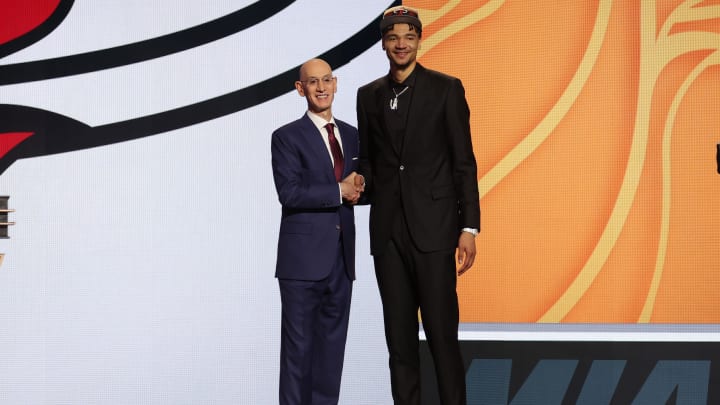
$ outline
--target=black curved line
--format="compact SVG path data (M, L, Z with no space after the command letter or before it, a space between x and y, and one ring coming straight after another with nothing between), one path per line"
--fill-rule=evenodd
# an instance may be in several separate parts
M36 130L36 135L29 138L0 158L0 175L13 163L19 159L79 150L137 139L182 128L244 110L282 95L293 90L293 83L297 79L298 65L280 74L251 86L214 98L179 108L139 118L93 127L59 114L29 107L0 104L0 118L5 117L1 130L20 131ZM345 65L378 42L380 38L379 28L380 14L379 16L354 35L335 47L318 56L327 61L334 70ZM401 4L401 0L396 0L387 7Z
M87 147L92 147L136 139L185 127L240 111L280 96L292 90L298 73L299 65L273 77L245 88L214 98L175 109L143 117L95 127L89 140ZM351 37L335 47L318 56L328 62L334 70L343 66L378 42L380 38L379 25L381 13L375 19ZM396 0L389 7L401 4L401 0Z
M6 85L43 80L92 72L127 65L153 59L194 48L239 32L263 21L292 4L295 0L261 0L242 9L214 20L160 37L102 50L44 60L4 65L0 65L0 85Z
M74 0L61 0L56 8L49 17L49 18L29 32L4 44L0 44L0 59L6 56L16 52L33 44L45 37L61 24L67 16L74 3ZM3 73L0 73L0 77L2 77Z
M0 104L0 132L32 132L32 135L7 152L0 160L0 173L4 172L14 161L24 158L47 155L58 151L78 149L83 149L92 128L86 124L63 115L37 108L17 105Z

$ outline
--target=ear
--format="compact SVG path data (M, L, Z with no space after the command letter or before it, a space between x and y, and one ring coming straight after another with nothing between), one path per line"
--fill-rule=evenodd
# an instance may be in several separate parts
M305 97L305 94L303 86L301 82L300 81L296 81L295 83L295 87L298 93L301 97Z

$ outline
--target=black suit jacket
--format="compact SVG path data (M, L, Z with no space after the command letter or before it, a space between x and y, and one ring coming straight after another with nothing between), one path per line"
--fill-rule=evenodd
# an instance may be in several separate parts
M387 128L385 117L388 100L386 94L390 79L389 75L378 79L360 88L357 95L357 110L360 142L359 171L366 178L366 193L371 203L370 220L371 251L374 255L381 253L391 235L393 225L398 215L404 215L410 235L419 249L427 252L455 249L461 229L465 227L480 229L480 215L477 170L470 133L469 112L461 80L426 68L418 64L405 133L401 142L394 141Z

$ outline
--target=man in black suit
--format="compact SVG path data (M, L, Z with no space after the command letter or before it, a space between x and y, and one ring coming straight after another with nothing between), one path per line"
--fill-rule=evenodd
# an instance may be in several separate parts
M466 404L464 369L457 336L459 314L456 287L457 277L473 265L476 252L474 239L480 227L480 215L477 170L470 133L469 110L460 80L425 68L415 61L421 40L422 26L416 9L400 6L386 10L381 22L382 46L390 62L390 73L360 88L357 97L358 126L360 138L359 173L365 176L365 193L371 203L370 220L370 241L383 308L386 339L389 351L392 392L395 404L420 404L418 313L420 308L423 325L434 361L441 400L444 405ZM455 265L455 250L459 266Z

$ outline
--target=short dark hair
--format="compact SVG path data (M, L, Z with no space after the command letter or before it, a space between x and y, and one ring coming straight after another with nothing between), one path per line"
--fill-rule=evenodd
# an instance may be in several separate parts
M410 23L407 23L410 29L416 31L419 37L422 37L422 28L414 25ZM381 33L381 37L384 37L386 33L394 29L394 24L384 27Z

